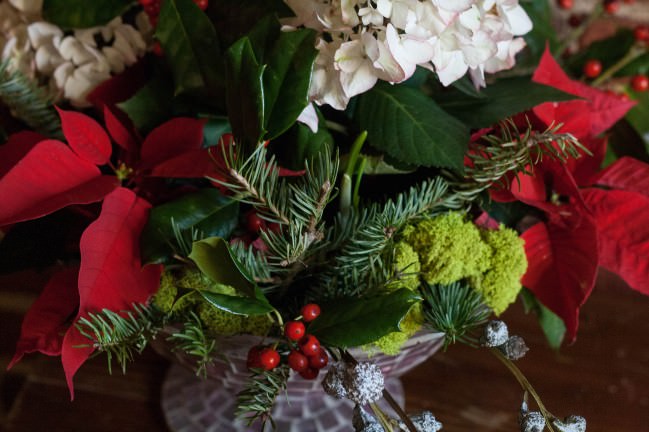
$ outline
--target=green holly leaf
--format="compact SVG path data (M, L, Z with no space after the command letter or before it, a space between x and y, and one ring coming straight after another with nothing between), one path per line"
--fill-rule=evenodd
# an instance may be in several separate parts
M133 122L136 128L142 133L146 133L162 123L171 116L172 111L173 89L169 80L162 76L156 75L135 94L129 99L124 102L118 104L118 107L124 111Z
M214 236L228 238L237 225L239 209L238 202L224 196L217 189L204 189L198 192L184 196L174 201L156 207L151 210L148 221L143 231L141 239L141 248L143 261L149 263L161 263L166 262L170 259L174 252L170 245L175 243L175 234L173 228L173 223L183 234L195 229L206 237Z
M327 345L343 348L358 346L373 342L386 335L400 330L399 325L412 306L422 298L416 293L407 289L401 289L391 293L370 298L361 298L339 299L331 303L321 305L321 315L310 324L309 332L314 335L323 343Z
M562 319L538 301L532 292L524 288L521 292L521 298L522 298L526 313L533 312L537 315L538 322L542 329L550 347L556 350L560 348L565 336L566 328Z
M176 95L191 91L206 91L211 95L219 95L222 91L222 83L223 79L220 67L221 55L217 34L209 18L192 0L165 0L162 5L156 31L156 37L160 42L174 78Z
M430 166L450 168L462 171L464 154L469 140L469 129L455 118L445 112L431 99L418 90L406 86L392 85L385 83L379 83L373 89L359 97L355 115L360 130L368 130L368 141L370 145L400 161L419 166Z
M260 298L254 297L246 297L234 296L206 291L200 291L200 293L205 300L214 307L233 314L250 316L257 315L263 315L272 312L274 308L272 306L262 295Z
M104 25L116 17L120 16L136 3L131 0L94 0L90 2L86 0L44 0L42 11L43 18L47 21L65 29L79 29Z
M501 120L534 107L539 104L546 102L558 102L575 99L579 97L561 91L551 87L535 83L528 77L519 78L503 79L489 85L480 91L484 97L480 98L473 98L459 91L452 90L436 96L436 100L445 111L462 121L468 126L474 128L484 128L495 124Z

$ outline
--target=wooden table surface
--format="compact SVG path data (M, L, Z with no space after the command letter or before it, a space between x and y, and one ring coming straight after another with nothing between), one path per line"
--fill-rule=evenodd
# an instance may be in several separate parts
M579 339L575 345L564 347L559 355L546 347L541 333L532 317L524 315L521 304L514 305L505 315L511 331L524 337L532 350L518 363L552 412L561 417L575 413L588 418L588 432L649 432L649 299L625 287L610 276L604 275L583 311ZM18 366L0 377L0 429L9 432L55 431L70 432L128 432L167 431L159 404L160 387L169 363L148 350L129 369L125 376L118 372L108 376L104 357L96 358L85 364L75 378L76 400L70 402L59 359L36 354L28 356ZM431 409L443 423L445 432L476 431L518 431L516 420L522 392L509 372L487 351L456 345L444 353L439 353L404 378L407 395L407 410L411 412L423 409ZM0 367L4 370L12 354L23 314L47 278L47 273L22 272L0 276Z

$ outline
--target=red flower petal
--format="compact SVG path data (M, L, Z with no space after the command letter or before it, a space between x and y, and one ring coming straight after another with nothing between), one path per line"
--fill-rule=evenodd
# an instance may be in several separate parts
M592 156L585 154L578 158L570 158L565 165L570 173L571 172L576 182L580 186L590 186L595 182L600 172L602 164L606 154L607 142L607 138L585 138L581 142L592 154Z
M528 269L522 280L523 285L532 290L542 303L562 318L566 325L568 338L574 340L578 326L579 309L590 295L595 282L598 263L596 226L591 217L584 215L580 224L569 229L553 224L538 223L523 233L521 237L525 240L525 246L528 262Z
M160 163L153 168L149 175L155 177L180 178L200 178L208 176L213 177L221 177L216 170L216 164L211 155L210 149L199 149L183 153Z
M123 102L131 98L150 78L151 74L146 61L142 60L129 67L119 74L105 81L99 85L88 95L87 100L102 111L105 105L114 106L118 103Z
M175 118L163 124L149 133L142 146L141 153L141 157L142 169L150 169L159 164L187 152L200 149L203 139L203 129L205 121L191 118Z
M17 343L16 352L7 369L13 367L26 353L39 352L52 356L60 355L63 335L71 318L76 311L79 303L79 297L77 287L78 268L68 268L57 273L51 278L38 299L34 302L24 319L21 330L21 334Z
M46 140L39 143L0 180L0 226L40 217L53 212L71 204L84 204L99 201L118 185L114 176L103 176L95 165L75 155L68 146L56 140Z
M0 178L5 174L29 152L37 143L46 139L44 136L32 131L22 131L10 136L6 143L0 146Z
M110 157L112 150L111 143L109 137L101 126L93 119L81 113L72 111L65 111L57 108L61 120L63 133L70 147L82 158L97 165L103 165L107 163Z
M633 192L621 191L607 191L595 188L584 190L584 196L587 204L593 212L599 233L599 243L600 265L620 275L633 289L649 295L649 196Z
M81 263L79 274L79 288L80 304L77 318L84 316L89 312L98 312L105 308L117 312L131 309L133 303L144 303L158 288L161 271L161 266L141 266L139 241L141 232L147 220L150 204L139 198L130 189L118 188L106 197L99 218L86 229L80 241ZM74 348L79 345L89 344L74 326L68 330L63 341L62 360L69 388L73 397L72 377L93 351L92 347Z
M136 139L129 129L123 124L111 110L108 106L104 106L104 121L107 129L110 135L117 144L128 152L132 153L136 152L137 148L138 148Z
M630 157L622 157L615 162L601 173L596 181L596 184L606 186L612 189L618 189L635 192L649 196L649 164Z

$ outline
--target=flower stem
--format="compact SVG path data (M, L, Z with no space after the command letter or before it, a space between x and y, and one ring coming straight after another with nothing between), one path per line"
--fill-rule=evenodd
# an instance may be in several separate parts
M375 403L371 403L370 406L375 415L375 416L383 428L386 432L393 432L393 429L385 415L378 405Z
M596 86L600 85L611 78L620 70L640 56L644 54L646 50L636 44L634 44L624 56L609 68L591 83L592 86Z

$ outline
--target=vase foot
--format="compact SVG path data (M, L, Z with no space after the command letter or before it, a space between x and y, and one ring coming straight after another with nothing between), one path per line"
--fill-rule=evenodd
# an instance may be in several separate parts
M259 432L259 426L247 427L244 422L234 417L236 405L236 391L224 387L214 380L197 378L192 372L179 365L173 365L169 371L162 388L162 406L170 431L178 432ZM346 432L353 430L351 423L353 405L350 401L334 399L321 392L300 391L300 381L291 381L288 392L278 397L272 415L280 432ZM404 401L403 386L398 378L387 378L386 387L398 403L403 407ZM312 382L304 381L303 383L311 388Z

